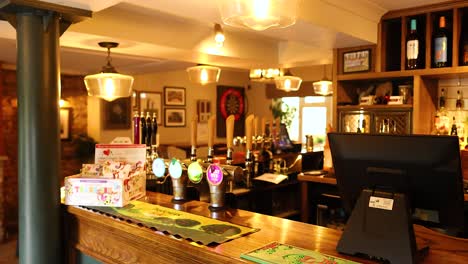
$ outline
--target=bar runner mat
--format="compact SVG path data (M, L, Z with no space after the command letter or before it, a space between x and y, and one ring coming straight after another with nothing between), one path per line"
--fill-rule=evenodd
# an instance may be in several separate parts
M220 244L230 240L234 239L259 231L259 229L250 228L230 223L177 210L149 203L133 200L126 206L121 208L111 207L98 207L82 206L85 208L93 210L120 218L131 220L133 222L151 228L187 239L206 245L212 243L216 243Z
M262 247L246 253L241 254L241 258L249 260L257 263L266 264L299 264L303 263L314 264L360 264L357 262L351 261L320 253L320 252L309 250L277 242L272 242Z

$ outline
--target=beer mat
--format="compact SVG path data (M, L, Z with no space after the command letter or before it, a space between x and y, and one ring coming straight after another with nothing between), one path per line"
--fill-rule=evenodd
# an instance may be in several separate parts
M225 242L231 240L259 231L260 229L251 228L238 225L185 212L165 207L136 200L134 200L124 207L119 208L115 207L98 207L82 206L85 208L119 218L160 231L205 245L216 243L220 244Z
M319 252L305 249L277 242L272 242L262 247L246 253L241 254L240 258L263 264L293 264L306 263L315 264L313 263L322 264L360 264L357 262L347 260L329 255L323 254Z

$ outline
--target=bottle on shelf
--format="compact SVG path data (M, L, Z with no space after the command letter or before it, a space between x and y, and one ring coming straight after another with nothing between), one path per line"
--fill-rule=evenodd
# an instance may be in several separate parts
M416 29L417 22L416 19L411 19L410 22L410 32L408 35L406 42L406 68L409 69L416 69L420 67L420 53L419 55L420 45L419 40Z
M149 147L151 146L152 136L152 127L153 129L152 119L149 112L147 112L146 115L146 131L147 129L146 136L146 140L145 144Z
M442 88L440 93L438 110L436 112L434 120L434 130L433 134L440 135L448 135L450 131L449 132L450 124L450 119L447 111L445 107L446 104L445 89Z
M455 136L457 136L457 126L455 117L453 117L453 120L451 130L450 135Z
M441 92L439 99L439 109L444 109L445 107L445 101L446 103L445 94L445 88L444 90L442 87Z
M463 66L468 66L468 14L464 14L461 26L460 47L460 62L459 64Z
M433 59L434 67L445 67L449 66L448 59L448 48L449 50L448 41L448 36L446 26L446 20L445 16L440 16L439 20L439 24L437 29L435 32L433 40L434 48L434 52Z
M140 144L146 144L147 131L146 124L146 120L143 112L141 112L140 117L140 132L141 130Z
M456 106L456 110L462 110L463 106L463 103L461 93L459 89L457 92Z
M135 110L132 120L132 128L133 142L135 144L139 144L140 142L140 117L137 110L136 112Z

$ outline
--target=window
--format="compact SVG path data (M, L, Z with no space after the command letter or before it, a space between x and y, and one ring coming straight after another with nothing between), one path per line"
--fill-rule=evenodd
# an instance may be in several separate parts
M305 135L313 134L314 142L314 147L321 148L325 142L327 124L332 124L332 97L312 96L305 97L286 97L282 98L282 102L290 107L294 107L299 110L296 111L293 119L291 125L288 130L291 140L299 142L305 143Z

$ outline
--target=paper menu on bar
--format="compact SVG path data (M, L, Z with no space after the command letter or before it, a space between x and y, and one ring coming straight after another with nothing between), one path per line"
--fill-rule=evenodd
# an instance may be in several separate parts
M266 173L254 178L256 180L260 180L273 183L276 184L278 184L284 180L288 179L288 176L283 174L278 174Z

